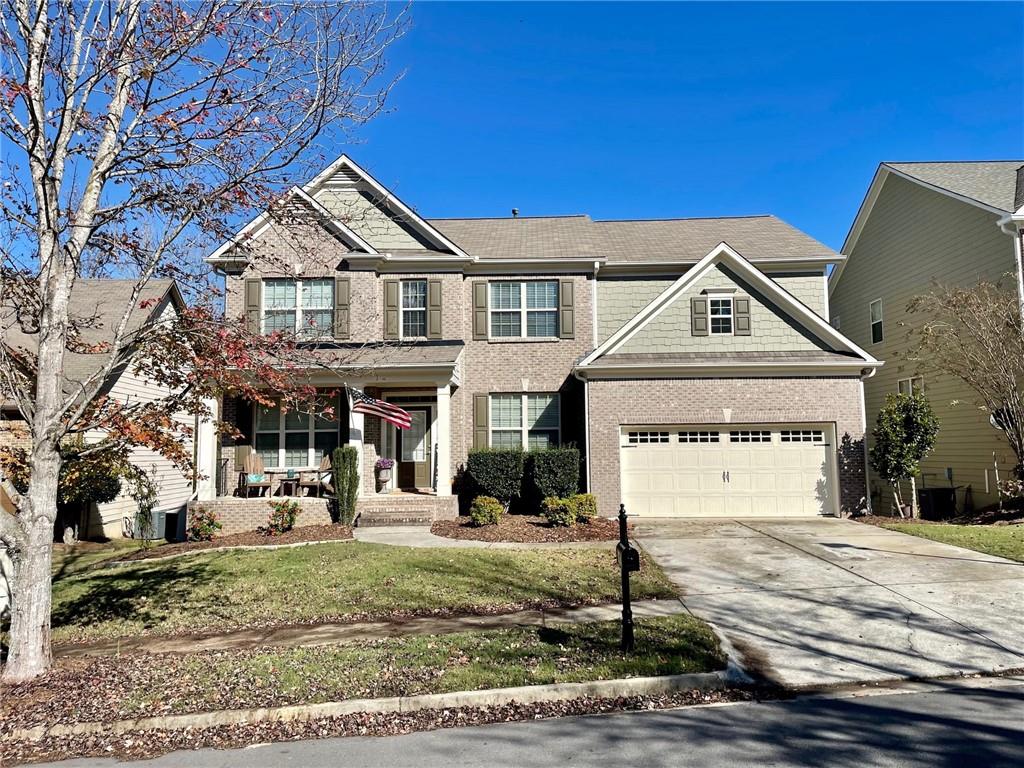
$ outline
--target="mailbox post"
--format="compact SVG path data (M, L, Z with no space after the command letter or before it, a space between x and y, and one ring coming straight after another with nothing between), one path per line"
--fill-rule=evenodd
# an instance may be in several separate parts
M622 616L621 649L625 651L633 651L635 645L633 621L630 598L630 572L640 571L640 564L639 551L629 543L627 532L627 516L625 511L624 504L620 504L618 517L619 525L620 539L616 549L617 560L621 570L622 600Z

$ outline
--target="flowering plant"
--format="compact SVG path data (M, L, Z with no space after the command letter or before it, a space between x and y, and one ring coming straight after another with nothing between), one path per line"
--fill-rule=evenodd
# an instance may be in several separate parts
M395 463L394 459L388 458L378 458L374 467L378 470L388 470L392 469Z

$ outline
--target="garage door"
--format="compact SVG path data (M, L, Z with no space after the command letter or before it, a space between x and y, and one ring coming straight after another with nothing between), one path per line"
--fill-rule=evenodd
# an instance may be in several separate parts
M817 516L834 514L834 444L830 425L681 426L632 426L621 429L620 460L623 499L628 513L643 516L737 517Z

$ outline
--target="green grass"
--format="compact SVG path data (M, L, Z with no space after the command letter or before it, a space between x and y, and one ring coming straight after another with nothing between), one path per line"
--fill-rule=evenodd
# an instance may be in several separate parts
M884 528L993 555L1024 562L1024 525L990 526L981 526L923 523L902 524L896 523L885 523Z
M53 639L57 642L84 641L143 634L171 634L228 631L235 628L330 621L361 621L396 616L473 612L503 612L529 607L612 601L619 598L619 575L612 550L587 548L543 550L421 549L349 542L266 551L232 551L72 573L54 581ZM656 564L645 558L642 572L633 578L633 598L672 597L677 593Z
M26 691L26 702L8 701L8 707L41 705L48 718L54 716L53 707L67 711L75 720L111 719L164 714L422 694L516 686L710 671L723 668L725 661L712 630L704 622L687 615L636 620L637 647L633 655L619 652L619 623L610 622L392 638L350 645L168 655L153 657L138 655L92 659L62 673L52 690L44 679L39 690ZM102 690L102 697L89 692L97 686Z
M126 539L118 539L101 544L87 542L71 545L55 544L53 549L52 564L52 570L55 580L86 570L99 563L136 550L141 547L140 542Z

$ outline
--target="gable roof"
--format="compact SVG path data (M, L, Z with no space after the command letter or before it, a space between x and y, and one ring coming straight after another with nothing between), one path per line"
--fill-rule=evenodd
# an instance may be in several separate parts
M579 214L566 216L431 219L430 223L459 243L477 259L486 260L510 259L519 260L575 258L602 259L607 255L604 243L589 216Z
M694 266L654 299L635 316L577 364L576 371L582 371L607 365L631 362L624 356L615 354L625 343L681 296L686 290L719 264L725 264L741 278L768 298L791 318L842 355L844 359L826 361L830 365L858 369L879 367L881 363L830 325L821 317L766 275L724 241L713 248ZM726 353L713 365L706 360L663 361L658 365L665 370L671 367L736 367L737 361L732 354ZM783 359L748 362L743 365L760 367L784 364L791 366L820 366L827 363L819 357L806 360Z

